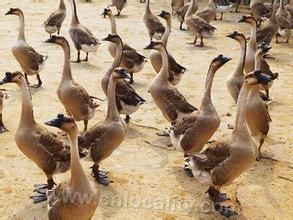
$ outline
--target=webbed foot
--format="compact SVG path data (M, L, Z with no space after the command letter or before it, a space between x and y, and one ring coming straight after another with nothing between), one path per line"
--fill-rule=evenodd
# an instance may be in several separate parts
M226 193L220 193L217 189L212 186L210 186L206 193L208 193L210 199L214 202L223 202L227 200L231 200L227 197Z
M238 213L230 209L232 208L228 206L222 206L219 204L214 204L215 210L225 217L228 218L232 217L233 216L238 215Z
M103 185L107 186L111 183L113 183L113 181L111 180L109 180L108 175L107 177L108 172L98 170L97 166L93 165L95 166L92 166L92 175L96 180L98 183Z
M45 194L41 193L37 193L34 195L29 197L33 199L34 203L39 203L47 200L46 192Z

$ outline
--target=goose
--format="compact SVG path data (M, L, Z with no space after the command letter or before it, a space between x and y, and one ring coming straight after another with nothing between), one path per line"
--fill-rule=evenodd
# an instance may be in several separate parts
M99 191L97 187L90 183L84 171L80 162L78 147L78 129L76 124L73 118L66 117L60 113L56 118L45 123L46 125L59 128L61 130L66 132L70 141L70 152L71 158L70 165L71 173L69 179L60 183L57 187L47 192L48 201L47 205L48 209L48 214L49 220L64 219L84 220L88 220L92 218L98 205L99 197ZM88 200L82 200L86 198Z
M36 88L41 87L42 83L39 73L44 67L45 61L47 60L47 56L44 56L35 51L33 48L26 43L25 35L24 30L24 15L22 11L18 8L10 8L10 10L4 15L15 15L19 17L20 25L18 38L16 42L12 48L12 52L15 58L21 67L25 75L25 79L29 85L29 82L27 76L28 75L36 75L39 84L32 86Z
M239 21L240 22L248 23L250 25L251 29L250 39L249 40L247 44L247 53L246 53L244 69L246 74L251 72L254 70L255 64L255 55L257 48L256 38L257 28L257 22L255 18L253 16L249 15L248 16L244 15Z
M57 32L58 36L60 34L60 30L63 22L65 20L66 14L66 7L64 3L64 0L60 0L59 7L56 11L52 13L49 17L44 23L45 30L48 34L49 32L50 38L53 33Z
M192 9L195 3L195 0L191 0L189 7L184 19L187 26L191 32L195 35L195 39L194 40L191 44L195 46L196 46L197 38L200 38L201 41L199 46L202 47L204 46L203 39L204 38L211 38L216 28L207 23L206 21L198 16L197 15L193 17L192 14Z
M158 18L151 12L149 4L150 4L150 0L147 0L146 3L144 17L143 15L143 20L147 29L149 33L150 40L151 42L153 38L159 40L161 39L164 33L165 29L164 27Z
M223 18L223 13L225 13L230 12L230 11L233 6L234 5L230 4L227 0L215 0L214 5L215 3L216 9L219 13L220 12L221 15L220 20L224 19Z
M221 187L231 183L240 175L253 165L255 160L255 148L256 144L251 135L251 133L247 124L247 119L250 117L246 115L247 98L252 90L257 88L260 83L268 83L271 79L270 77L257 71L256 71L245 75L243 85L240 92L237 104L237 109L235 127L229 139L225 141L222 140L215 143L204 149L200 154L194 155L186 159L186 167L189 167L192 171L194 176L202 183L209 186L209 188L207 192L210 198L214 203L215 210L219 212L222 215L228 218L234 215L238 214L228 207L220 205L221 202L227 200L226 194L220 192Z
M109 6L117 7L116 8L117 12L116 16L120 16L120 14L123 8L125 8L127 5L127 0L112 0L112 2Z
M188 115L197 110L198 109L188 103L182 94L178 91L176 87L171 84L168 80L169 76L169 72L168 53L166 48L162 42L152 42L144 49L153 49L157 50L161 53L162 61L162 67L159 73L155 78L152 83L149 90L153 99L167 121L172 125L176 124L182 120L182 118Z
M81 24L80 24L79 20L77 16L77 12L75 0L69 0L71 5L72 13L72 17L69 32L71 38L77 51L77 58L76 62L78 63L81 62L80 57L80 52L81 50L85 52L86 54L86 58L82 61L88 61L88 54L91 53L95 53L97 50L100 43L98 39L94 36L90 30Z
M129 115L137 111L141 105L145 103L145 100L137 94L133 88L124 80L118 80L116 87L116 103L119 113L122 114L127 115L125 119L126 123L129 123L130 117ZM119 35L114 35L110 34L105 38L102 40L105 41L116 44L117 49L115 58L111 66L104 76L102 80L101 81L101 86L103 90L105 95L107 96L109 82L114 68L119 67L121 62L122 56L122 51L123 43Z
M293 1L291 1L293 0L289 1L287 5L286 4L285 9L289 12L291 19L290 18L291 29L293 29Z
M93 118L95 113L95 109L98 105L94 104L92 97L88 93L82 86L75 82L72 76L71 68L70 63L70 48L68 42L65 37L59 36L53 36L45 42L47 43L52 43L57 44L61 46L64 52L64 59L63 72L61 80L57 89L57 95L60 101L63 105L69 115L73 117L75 121L84 121L84 131L86 131L88 126L88 121Z
M36 203L46 200L46 196L44 190L50 190L54 187L55 183L53 179L54 174L65 172L69 169L70 159L70 152L68 147L52 133L46 129L46 128L35 122L33 111L33 107L31 98L29 88L22 73L17 71L15 72L6 72L5 76L1 83L1 84L14 83L18 86L21 92L22 106L19 125L15 134L15 141L18 147L25 156L32 161L43 171L47 178L47 184L34 185L38 194L31 197L34 201Z
M116 103L116 85L120 79L129 78L125 69L121 68L115 68L111 74L108 89L107 95L108 99L108 106L107 115L104 121L101 122L92 127L89 131L85 132L80 138L79 145L82 148L90 148L90 154L94 163L92 167L92 174L96 181L101 184L105 185L109 185L112 181L108 180L107 173L99 170L99 166L100 162L110 156L115 149L122 143L126 135L126 131L127 129L125 121L121 119L118 110Z
M146 57L140 54L133 48L126 44L123 44L122 60L121 61L120 67L126 68L128 72L129 72L131 77L130 81L131 85L134 81L133 78L133 74L141 71L147 61ZM105 17L108 16L110 20L111 24L111 34L116 34L117 36L117 32L116 23L114 17L113 17L111 9L107 8L105 8L103 13L101 14ZM108 47L108 49L112 57L114 58L116 54L116 50L117 50L116 46L114 43L110 43Z
M169 65L169 77L168 79L171 84L176 85L180 82L182 75L186 72L186 68L177 63L175 59L169 54L168 53ZM167 26L167 27L161 41L166 48L167 46L168 40L171 30L171 15L169 12L163 11L157 16L161 17L166 20ZM149 56L152 65L155 71L158 73L160 72L162 65L162 58L160 52L156 51L157 50L152 50Z
M245 35L234 30L234 32L226 36L233 39L237 41L240 45L240 54L238 63L235 68L234 70L228 78L226 82L227 88L235 103L237 103L238 97L243 83L244 73L244 69L246 53L246 47L247 47Z
M279 26L276 15L278 4L279 1L278 0L274 0L273 6L272 13L268 21L265 22L263 26L259 29L258 30L256 34L256 42L259 44L263 42L267 43L265 44L270 44L273 38L277 33L279 29Z
M183 6L184 8L184 0L173 0L171 1L172 15L176 15L176 11L177 13Z
M2 115L3 107L3 103L4 95L2 91L6 91L1 89L0 90L0 133L3 133L8 131L4 125L3 122Z
M210 139L220 126L220 119L215 108L212 103L211 94L213 79L215 74L223 65L232 59L227 57L220 55L213 59L211 63L207 74L205 86L205 90L199 110L194 112L187 116L180 122L172 127L168 131L172 145L178 149L181 149L184 153L186 158L190 154L192 154L200 152L206 142ZM185 173L192 178L191 170L185 169Z
M250 14L256 19L257 23L257 27L260 27L262 22L263 21L267 19L271 16L272 10L266 6L261 2L256 1L256 2L253 3L251 7L251 10Z
M183 6L183 7L176 12L176 16L180 23L179 29L182 30L187 30L182 27L183 25L184 20L185 22L185 16L189 7L190 3ZM192 9L192 15L196 13L195 12L199 9L198 8L197 0L195 0L195 2Z
M290 14L284 6L284 4L283 0L280 0L280 5L276 14L277 20L278 20L279 28L278 32L276 36L276 43L279 43L279 36L281 36L285 38L287 40L284 42L288 43L291 35L291 16Z
M204 20L208 23L209 23L213 20L216 19L216 15L217 9L215 5L213 0L209 0L208 3L207 7L206 7L198 12L196 15Z

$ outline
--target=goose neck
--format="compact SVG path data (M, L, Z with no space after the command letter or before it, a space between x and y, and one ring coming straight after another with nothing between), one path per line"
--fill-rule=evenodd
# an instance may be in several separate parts
M159 49L160 54L161 52L162 62L162 67L158 76L162 79L166 81L168 80L169 76L169 66L168 53L165 47L165 46L162 45Z
M212 104L211 95L212 86L213 82L214 76L217 70L218 69L211 64L208 71L205 86L205 90L201 105L201 108L205 108L213 106Z
M146 0L145 14L151 14L150 5L150 0Z
M239 42L240 44L240 54L238 63L236 67L235 74L239 75L243 75L244 65L245 67L245 62L247 47L246 40L244 36L243 37Z
M111 24L111 32L112 34L116 34L117 36L117 28L115 19L113 15L111 15L113 14L109 15L109 17Z
M189 5L188 9L185 15L185 21L186 19L186 18L192 16L193 12L192 13L195 4L195 0L191 0L190 4Z
M164 45L166 47L167 47L168 39L170 35L171 31L171 19L169 18L166 19L167 26L163 35L161 41Z
M67 41L64 41L61 45L62 48L64 52L64 59L63 72L61 81L72 80L73 80L72 76L70 60L71 58L70 51L70 47Z
M106 116L107 120L116 121L118 121L120 118L120 116L117 108L116 101L115 93L117 81L113 76L111 76L110 81L108 87L108 94L107 92L108 100L107 118Z
M66 8L64 1L65 0L60 0L59 7L59 9L61 9L65 10Z
M71 25L78 25L79 23L78 17L77 14L77 9L75 0L70 0L70 2L72 10L72 14Z
M122 40L118 40L120 41L117 43L115 43L117 47L116 48L116 54L112 64L111 65L110 69L106 72L105 77L106 78L110 80L111 75L114 69L114 68L119 67L121 62L123 50L123 44Z
M25 37L24 30L25 25L24 20L24 16L22 12L21 11L18 17L19 17L19 31L18 40L22 40L25 41Z

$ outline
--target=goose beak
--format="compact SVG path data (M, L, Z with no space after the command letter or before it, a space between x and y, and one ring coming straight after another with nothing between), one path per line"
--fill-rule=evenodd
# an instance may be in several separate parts
M149 45L144 48L145 50L152 49L153 49L153 46L152 41Z
M230 61L232 58L227 57L223 56L220 58L220 59L223 64L224 64Z
M273 79L272 77L268 75L261 72L261 71L258 70L254 72L255 77L257 78L257 82L260 84L267 84L267 83L272 81Z
M11 11L9 11L4 14L6 15L11 15L12 14Z
M49 126L60 128L65 118L66 117L62 114L58 114L57 118L56 118L44 123L45 124Z
M54 43L54 41L52 37L48 39L44 42L47 43Z
M231 33L225 36L233 39L234 39L236 35L234 32L232 33Z
M12 73L11 72L7 72L6 71L5 76L0 83L0 85L7 84L5 83L10 83L12 79Z
M241 23L242 22L246 22L246 17L244 16L237 22Z
M106 38L102 39L102 41L110 41L110 36L109 34Z

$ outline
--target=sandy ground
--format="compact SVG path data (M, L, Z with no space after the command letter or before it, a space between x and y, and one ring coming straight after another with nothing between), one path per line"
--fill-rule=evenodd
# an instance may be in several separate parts
M102 168L110 171L110 178L116 182L107 187L101 187L101 200L94 219L221 219L222 217L215 213L205 193L206 187L184 175L182 171L182 153L154 147L149 144L157 139L155 133L168 125L150 96L146 91L155 74L149 62L142 72L135 75L135 89L148 101L132 117L126 140L109 158L102 163ZM273 121L266 141L263 148L264 154L275 159L257 162L231 185L222 189L230 196L231 200L227 203L239 212L239 219L292 219L293 213L292 204L293 178L292 163L292 120L293 104L292 99L293 41L289 44L273 44L272 53L276 59L269 62L273 71L278 71L280 76L270 91L274 100L269 107ZM225 80L236 64L239 52L239 44L224 36L228 33L237 30L249 34L249 25L235 23L242 14L229 13L224 15L224 21L212 21L217 30L213 38L205 41L207 46L201 49L184 44L193 40L192 35L178 30L178 22L174 18L169 50L178 61L189 69L177 87L193 105L199 106L203 92L205 78L209 63L214 57L221 53L234 58L219 71L215 77L213 88L213 102L221 118L221 126L212 139L216 140L232 133L226 126L234 122L235 106L225 86ZM31 0L0 0L0 31L1 35L0 58L0 72L3 77L5 71L21 70L11 53L11 46L15 42L18 32L18 19L14 16L3 16L10 7L20 7L25 13L27 42L40 52L49 56L47 63L41 74L43 81L43 88L32 91L35 118L37 122L42 123L65 111L56 96L56 88L61 76L63 61L63 51L57 46L42 43L49 37L40 25L56 7L56 1L44 0L40 2ZM10 98L4 101L4 121L10 132L0 135L1 152L0 157L0 219L47 219L46 203L34 205L29 197L32 193L33 184L45 182L45 177L41 171L18 150L13 137L18 124L21 104L20 95L16 85L5 85ZM142 49L148 42L148 36L142 20L144 5L137 0L130 0L127 7L117 21L118 30L123 40L147 56L149 52ZM100 87L100 80L112 61L107 50L107 44L102 44L96 55L91 55L88 63L72 64L74 78L93 95L105 98ZM95 0L93 4L78 3L79 20L92 30L99 39L105 37L110 30L109 21L100 16L103 9L109 2L105 0ZM170 1L162 0L151 4L154 13L158 14L162 9L170 11ZM90 127L105 117L106 103L102 103L94 119L90 121ZM69 39L68 32L71 14L69 4L67 4L68 12L61 33ZM55 176L57 183L65 179L68 174ZM91 161L83 161L84 168L89 172ZM76 51L72 49L72 59L76 59ZM225 116L229 111L233 116ZM246 13L242 6L241 11ZM79 123L80 130L83 125ZM35 78L30 78L32 83Z

